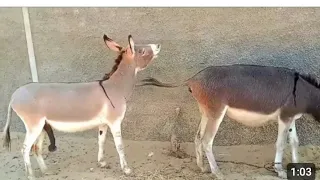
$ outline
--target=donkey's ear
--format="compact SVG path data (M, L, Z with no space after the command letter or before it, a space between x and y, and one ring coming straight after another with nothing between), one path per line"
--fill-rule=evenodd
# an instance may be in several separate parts
M131 34L130 36L129 34L128 38L129 46L130 50L133 55L135 54L135 45Z
M106 35L104 34L103 38L105 43L109 49L110 49L116 52L120 52L122 49L123 48L114 41Z

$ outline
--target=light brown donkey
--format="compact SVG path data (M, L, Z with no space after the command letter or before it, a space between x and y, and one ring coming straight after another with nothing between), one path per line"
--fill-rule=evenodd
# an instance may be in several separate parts
M4 129L5 137L4 145L8 148L10 147L10 133L9 129L11 118L12 108L24 123L26 130L26 135L22 150L26 172L29 179L34 179L29 154L32 146L38 138L37 146L40 149L34 154L43 173L47 168L42 156L42 144L45 133L43 129L46 122L55 129L64 132L75 132L84 131L98 127L99 131L98 139L99 143L98 161L102 167L106 165L103 159L105 138L108 126L110 127L114 140L115 145L120 159L120 164L124 173L128 174L132 171L128 166L125 158L124 147L121 134L121 123L125 115L126 109L126 103L132 92L134 87L137 72L145 68L156 56L160 50L160 45L154 44L135 46L134 42L130 34L128 38L129 44L125 49L111 39L104 35L104 40L107 46L112 50L118 53L118 57L112 71L108 74L101 81L78 83L30 83L19 88L13 93L8 108L7 122Z

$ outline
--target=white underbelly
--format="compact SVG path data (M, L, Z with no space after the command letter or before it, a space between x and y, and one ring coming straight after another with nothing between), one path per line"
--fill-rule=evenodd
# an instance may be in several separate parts
M87 121L73 122L67 122L56 120L46 120L53 128L59 131L66 132L77 132L89 130L97 127L101 125L102 125L102 123L101 119L97 119L99 118Z
M106 105L104 105L101 112L91 119L78 121L75 120L75 121L66 120L56 119L53 120L47 119L46 120L53 128L59 131L66 132L70 132L70 133L74 132L78 132L85 131L95 128L103 124L108 124L108 120L106 119L108 111L108 106Z
M261 126L269 121L276 120L277 120L280 113L280 110L276 110L276 111L270 114L264 114L246 110L229 107L228 108L226 114L229 118L234 120L247 126Z

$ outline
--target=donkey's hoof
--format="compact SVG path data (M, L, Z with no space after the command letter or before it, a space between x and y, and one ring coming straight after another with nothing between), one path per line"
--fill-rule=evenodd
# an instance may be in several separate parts
M101 161L100 163L99 161L99 165L101 168L105 168L108 167L106 161Z
M46 173L48 170L47 166L45 165L41 166L40 167L40 171L43 173L41 174L46 174Z
M127 175L131 174L132 172L132 170L130 168L126 167L123 169L123 172Z
M44 172L43 175L55 175L56 173L50 170L51 171L48 170Z
M204 166L200 167L202 173L211 173L210 168L207 166Z
M26 178L28 178L28 180L35 180L35 177L32 175L30 175Z
M215 178L215 179L220 180L224 180L225 178L221 171L217 171L212 173Z
M278 173L278 177L282 179L287 179L287 172L285 170L282 170L277 172Z
M40 169L40 170L42 174L47 174L45 173L49 170L48 169L47 167L43 167L41 168Z

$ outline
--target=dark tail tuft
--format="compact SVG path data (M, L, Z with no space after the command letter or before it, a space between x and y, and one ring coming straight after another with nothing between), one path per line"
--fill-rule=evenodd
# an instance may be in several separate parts
M10 152L11 150L11 139L10 132L10 128L7 128L5 133L5 137L4 141L3 146L9 150Z
M3 132L5 137L4 138L3 146L10 150L11 150L11 142L10 131L11 117L12 113L11 102L13 100L11 100L8 106L7 117L7 119L5 127Z
M141 79L142 84L138 84L137 86L144 86L149 85L161 87L166 87L170 88L177 87L185 85L185 83L181 85L177 84L172 84L160 82L160 81L154 78L150 77L146 78L142 80Z

